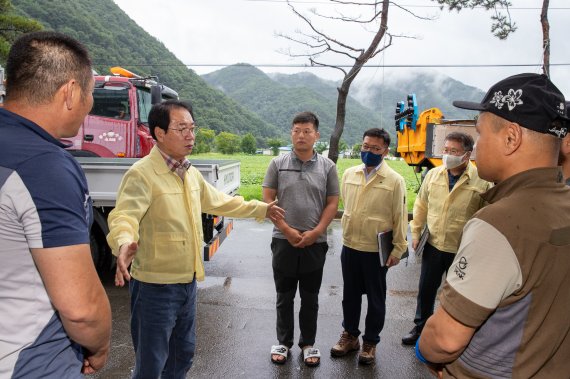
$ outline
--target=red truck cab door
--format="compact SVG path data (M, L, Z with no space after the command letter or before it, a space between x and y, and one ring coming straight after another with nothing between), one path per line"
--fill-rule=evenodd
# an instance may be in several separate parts
M138 146L137 157L143 157L149 154L151 150L155 143L154 139L153 139L147 126L143 124L139 124L137 127L137 140Z

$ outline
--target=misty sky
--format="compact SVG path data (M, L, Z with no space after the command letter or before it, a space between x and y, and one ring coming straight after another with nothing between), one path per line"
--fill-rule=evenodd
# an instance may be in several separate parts
M307 25L294 15L283 0L114 0L118 5L145 30L162 42L183 62L200 75L222 68L202 65L223 65L239 63L282 65L301 65L309 63L306 58L292 58L278 51L290 50L296 53L305 52L300 46L275 35L279 33L294 36L297 29L308 33ZM541 72L542 52L540 16L542 0L515 0L510 12L519 29L504 42L491 35L491 11L465 9L460 13L440 10L436 3L429 0L403 0L397 4L422 17L435 18L431 21L418 19L394 5L390 5L388 27L389 33L415 38L395 38L392 45L370 63L381 66L393 65L532 64L532 67L436 68L422 69L440 72L464 83L486 91L492 84L510 75L525 72ZM570 0L550 0L551 77L554 82L570 99ZM361 27L349 28L338 22L319 25L331 35L355 47L366 48L373 36L372 32ZM352 6L340 8L325 0L297 0L294 4L301 12L315 19L307 9L314 8L321 13L334 14L369 15L365 7ZM410 73L411 68L372 67L362 71L357 80L360 85L385 82ZM263 71L288 73L307 71L327 79L339 80L343 77L339 71L330 69L306 68L260 67ZM326 62L333 64L352 63L337 56L326 57ZM553 64L569 64L560 67Z

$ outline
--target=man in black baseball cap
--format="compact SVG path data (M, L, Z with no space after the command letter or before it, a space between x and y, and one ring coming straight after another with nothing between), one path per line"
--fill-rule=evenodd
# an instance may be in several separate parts
M506 78L493 86L487 93L481 103L461 101L454 101L453 105L459 108L489 112L510 121L532 130L553 135L562 138L568 133L570 120L566 115L565 98L555 85L544 75L525 73Z
M545 75L521 74L504 79L493 86L480 103L454 102L457 107L481 111L476 126L479 136L476 146L476 161L480 177L498 183L481 196L490 204L477 212L464 228L459 250L449 270L440 298L440 306L426 324L416 346L416 356L436 371L444 371L445 377L477 378L482 377L567 377L570 370L570 320L567 310L570 306L570 189L564 185L561 169L557 165L562 138L568 133L569 124L563 95Z

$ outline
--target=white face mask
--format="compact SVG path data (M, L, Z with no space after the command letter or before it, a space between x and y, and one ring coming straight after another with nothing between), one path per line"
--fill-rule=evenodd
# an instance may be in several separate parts
M463 162L463 159L467 153L463 154L465 155L459 156L444 154L442 158L443 159L443 163L447 169L453 169L460 166Z

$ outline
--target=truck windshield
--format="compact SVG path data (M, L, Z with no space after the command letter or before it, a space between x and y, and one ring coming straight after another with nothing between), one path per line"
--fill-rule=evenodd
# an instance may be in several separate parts
M137 87L137 99L138 103L139 119L141 123L148 125L148 117L150 110L152 106L151 95L150 90L146 88Z
M148 126L148 117L150 110L152 106L152 99L151 94L149 89L145 87L137 87L137 98L138 104L139 118L140 122ZM163 91L162 96L162 101L173 99L177 99L177 95L175 92L174 95L167 93ZM173 92L172 90L169 91Z
M103 87L95 88L93 94L94 103L90 113L92 115L117 119L126 120L130 120L131 117L129 109L130 109L128 88L121 86L106 85Z

